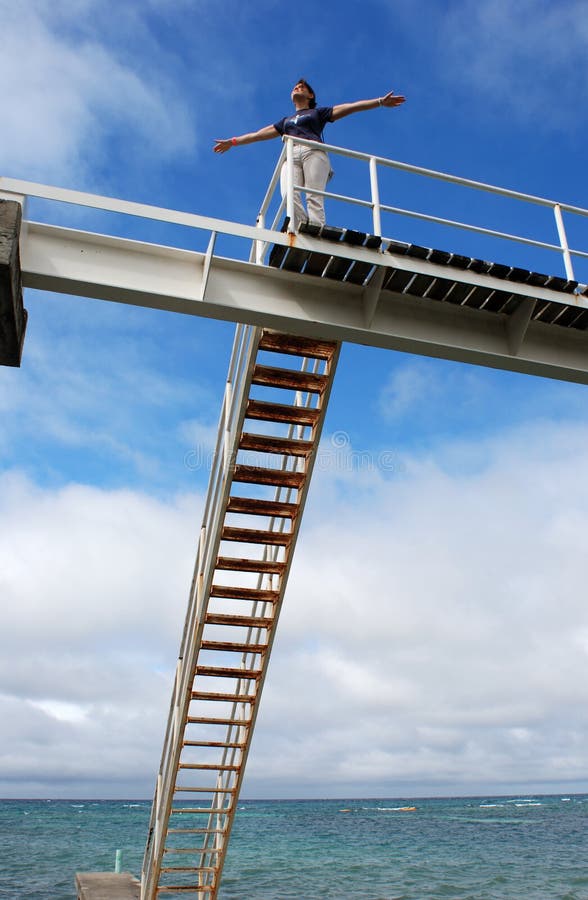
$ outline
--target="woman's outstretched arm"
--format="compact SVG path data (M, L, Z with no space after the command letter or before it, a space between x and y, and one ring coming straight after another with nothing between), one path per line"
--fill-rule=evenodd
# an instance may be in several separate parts
M406 98L391 91L384 96L368 100L362 100L350 103L338 104L333 107L333 115L332 120L335 121L356 112L364 111L374 109L380 107L393 108L399 106L404 103Z
M225 153L232 147L270 139L278 137L279 133L273 125L269 125L257 131L228 139L215 139L214 153Z

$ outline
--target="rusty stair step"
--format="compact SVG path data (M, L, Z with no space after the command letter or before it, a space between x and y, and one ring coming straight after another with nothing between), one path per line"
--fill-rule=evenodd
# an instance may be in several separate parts
M216 563L216 569L226 571L236 571L251 572L263 574L271 574L282 575L286 567L286 563L277 561L267 560L258 560L247 558L218 557Z
M311 407L272 403L268 401L249 399L246 408L246 418L258 420L314 426L320 415L320 410Z
M191 848L190 847L184 848L177 848L165 847L163 851L164 854L180 855L183 854L192 854L196 855L205 854L214 854L216 855L221 852L224 848L201 847Z
M224 526L221 535L221 540L228 541L239 542L277 546L290 546L293 536L290 532L286 533L282 532L233 527L234 526Z
M215 873L219 870L215 867L193 866L162 866L160 872L200 872Z
M156 888L156 894L171 893L197 894L199 895L208 894L209 896L217 889L213 886L187 886L183 885L179 886L165 885L161 885Z
M257 364L254 369L252 379L253 384L283 389L322 394L326 388L329 380L327 376L276 367L266 366Z
M266 616L243 616L235 614L213 613L208 612L205 618L205 624L235 626L241 626L249 628L257 627L270 629L274 623L274 619Z
M336 343L317 340L310 338L263 330L258 349L294 355L330 360L335 352L337 347Z
M231 496L228 501L227 508L227 512L233 513L266 516L276 518L288 518L293 519L297 515L299 508L296 503L273 501L254 498Z
M213 794L224 793L236 793L237 789L236 787L226 788L219 789L217 786L203 787L192 787L179 790L189 790L190 792L201 793ZM225 747L224 743L222 746Z
M240 770L241 766L237 764L221 764L199 763L180 763L179 766L180 769L213 771L229 771L234 772ZM176 790L182 790L183 788L177 785L176 786ZM217 792L222 793L222 789Z
M280 454L286 456L294 456L306 458L312 453L315 444L311 441L283 438L271 436L260 435L244 432L241 437L239 444L239 449L262 453Z
M268 643L258 643L236 642L204 639L201 643L201 649L206 650L212 650L226 652L236 652L262 654L268 650Z
M196 725L200 724L221 725L231 725L247 727L251 724L251 720L226 717L198 716L191 716L186 719L187 724L192 724Z
M191 691L191 699L194 700L233 702L254 703L256 699L256 695L247 695L231 693L226 693L195 691Z
M201 835L216 834L225 835L226 833L225 829L210 829L200 827L202 828L169 828L167 833L182 834L197 834Z
M269 485L299 489L303 486L306 477L304 472L242 465L235 465L233 476L233 482L237 482L252 483L262 485Z
M172 807L170 810L170 814L187 814L194 815L214 813L225 814L229 812L230 810L223 807L212 808L208 807Z
M215 641L205 640L200 644L201 650L218 650L229 653L265 653L268 646L267 644L248 644L247 641Z
M210 597L233 599L238 599L247 601L270 602L278 602L280 595L279 591L251 588L245 588L233 586L211 585Z
M182 746L187 747L207 747L223 749L244 749L246 745L242 742L211 741L203 740L184 740Z
M219 667L207 665L197 665L196 670L197 675L205 677L216 677L239 678L242 680L257 680L262 675L261 670L247 669L236 667Z
M189 786L183 786L176 784L173 789L175 799L184 802L189 802L192 800L197 803L200 798L194 797L178 796L182 794L187 794L202 793L201 788ZM229 812L233 802L233 797L225 798L228 800L227 805L222 808ZM214 795L228 793L220 789L212 789L211 787L209 793ZM203 798L204 802L208 802L206 798Z

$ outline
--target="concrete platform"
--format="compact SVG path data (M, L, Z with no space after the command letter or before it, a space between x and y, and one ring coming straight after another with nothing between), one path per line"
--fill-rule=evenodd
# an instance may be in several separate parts
M27 316L23 303L19 242L22 212L20 202L0 199L0 365L20 366Z
M110 872L104 873L82 872L76 874L77 900L140 900L140 882L129 873L114 873Z

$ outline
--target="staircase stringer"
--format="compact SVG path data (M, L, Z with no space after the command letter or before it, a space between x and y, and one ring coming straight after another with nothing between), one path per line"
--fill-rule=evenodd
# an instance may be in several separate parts
M270 659L284 597L290 573L296 545L316 459L341 348L340 342L326 368L329 378L328 385L321 398L321 406L320 415L312 431L312 439L314 443L314 450L306 463L306 475L303 487L299 493L298 512L292 531L292 543L285 570L280 577L280 599L274 607L274 622L269 636L267 658ZM257 689L257 701L254 705L246 746L242 753L240 769L236 782L235 801L239 796L245 772L252 739L260 706L260 701L268 670L267 661ZM213 891L210 895L210 900L216 900L226 856L226 844L231 831L237 807L236 801L232 806L223 840L225 852L221 852L217 870L216 883ZM293 489L277 486L274 499L281 500L283 491L290 498ZM303 431L302 426L292 425L288 432L289 436L295 433L296 429ZM310 404L311 394L306 394L306 402L299 405ZM277 554L277 548L268 548L268 555L272 553ZM263 576L259 575L258 586L262 584ZM265 612L265 607L269 604L263 604L262 616ZM246 668L246 653L242 661ZM319 362L315 361L315 370ZM228 739L230 731L230 726L227 733Z
M183 635L155 793L143 867L141 900L152 900L155 896L161 870L165 837L168 828L182 746L179 731L184 731L190 700L190 691L194 678L199 646L204 624L203 614L214 575L224 513L232 482L232 471L242 430L259 341L262 333L261 327L237 325L220 418L216 445L190 593L189 603Z
M241 327L241 351L236 338L221 420L177 673L143 870L142 896L148 900L160 893L205 895L205 900L216 899L230 831L233 822L279 614L317 452L340 345ZM250 623L246 639L239 638L239 647L226 643L226 633L218 646L213 634L203 643L204 624L235 618ZM236 465L238 450L280 454L282 472L293 477L273 479L281 469ZM223 575L225 569L258 573L257 588L235 587L237 594L219 592L232 584L213 583L216 571ZM295 356L302 361L302 371L256 365L261 336L264 343L262 349ZM295 389L295 402L284 405L256 401L249 396L252 382L276 389ZM256 431L244 433L243 424L251 406L249 418L290 423L286 439L272 438ZM246 499L240 492L234 496L236 510L228 508L233 484L245 481L259 487L275 484L274 501ZM210 605L212 598L226 596L252 601L253 611L247 615L219 615ZM261 545L262 558L217 557L222 539ZM190 716L190 700L233 700L231 714ZM226 519L231 512L261 515L271 523L259 531L248 526L233 528ZM221 762L204 765L183 748L214 747L223 750ZM230 653L244 646L240 667L219 662L207 663L206 652L221 650ZM170 833L203 836L204 846L182 849L168 839ZM206 690L209 675L237 681L228 694ZM208 741L206 730L200 735L201 724L228 724L225 740ZM189 865L161 866L164 854L190 854L196 860ZM177 795L190 791L214 795L194 809ZM184 828L185 816L208 814L207 827ZM324 362L324 375L309 373L304 349L314 361L314 373ZM168 829L172 810L180 816L182 827ZM216 784L202 777L204 770L217 770ZM186 740L187 725L198 728L193 740ZM285 532L286 540L268 540L264 537ZM178 886L166 880L176 873L181 873ZM275 516L261 510L262 504L276 508ZM306 404L311 409L307 415L294 414ZM306 430L311 430L311 440L301 440ZM297 491L297 502L290 502L293 492ZM180 770L188 779L178 781ZM305 402L301 389L308 391Z

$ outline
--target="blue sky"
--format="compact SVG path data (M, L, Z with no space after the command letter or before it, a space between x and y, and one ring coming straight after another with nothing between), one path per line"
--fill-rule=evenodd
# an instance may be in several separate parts
M584 387L352 345L344 346L244 789L247 796L361 796L588 789L585 673L588 651L583 558L588 522L588 395ZM418 2L378 0L312 3L158 0L120 4L95 0L30 1L22 7L0 0L4 39L0 70L4 87L0 174L253 224L280 148L276 140L214 156L212 140L254 130L287 114L292 82L306 76L323 105L372 97L393 89L408 96L404 108L357 114L328 127L329 142L588 208L585 166L588 16L582 2ZM233 332L232 324L28 291L29 326L21 370L0 370L0 711L7 735L0 752L0 796L149 796L153 788L206 484L206 459L215 434ZM553 241L556 229L542 211L390 175L382 181L387 201ZM389 218L386 235L562 273L559 258ZM206 239L191 232L35 203L33 217L200 249ZM333 191L364 191L367 178L337 161ZM328 221L355 225L354 214L331 203ZM587 247L588 227L569 222L574 244Z

